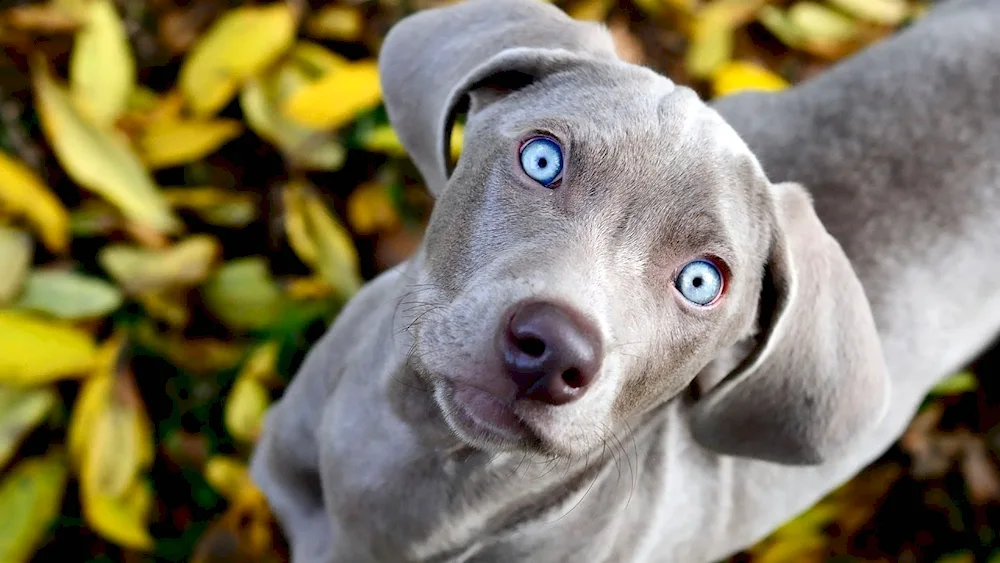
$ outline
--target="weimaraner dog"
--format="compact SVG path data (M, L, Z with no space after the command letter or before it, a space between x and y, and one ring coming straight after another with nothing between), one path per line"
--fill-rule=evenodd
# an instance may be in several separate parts
M295 563L438 562L708 562L746 547L851 477L898 438L929 388L983 351L1000 326L1000 0L950 0L911 27L788 91L737 95L706 106L692 90L616 57L608 31L537 0L472 0L410 15L390 30L379 57L388 116L437 200L425 238L413 258L373 280L350 302L311 353L271 414L251 467L288 537ZM464 152L454 168L447 160L450 124L467 111Z

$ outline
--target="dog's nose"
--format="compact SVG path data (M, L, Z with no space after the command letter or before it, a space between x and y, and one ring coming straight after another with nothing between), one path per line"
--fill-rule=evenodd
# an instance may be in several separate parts
M602 360L601 339L598 330L578 314L562 306L542 301L533 301L517 306L507 326L500 329L500 351L510 378L517 384L518 398L528 398L554 405L564 404L579 398L597 377Z

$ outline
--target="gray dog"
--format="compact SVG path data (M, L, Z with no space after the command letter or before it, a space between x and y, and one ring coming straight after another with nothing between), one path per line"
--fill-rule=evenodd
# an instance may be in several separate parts
M857 472L896 440L929 387L987 347L1000 323L1000 0L952 0L904 32L783 93L737 95L709 107L687 88L616 57L608 32L535 0L473 0L407 17L389 32L379 59L389 117L437 200L425 239L414 257L371 282L352 300L313 350L269 419L251 468L287 534L295 562L704 562L722 557L757 540ZM466 145L454 171L448 167L448 131L457 111L467 108Z

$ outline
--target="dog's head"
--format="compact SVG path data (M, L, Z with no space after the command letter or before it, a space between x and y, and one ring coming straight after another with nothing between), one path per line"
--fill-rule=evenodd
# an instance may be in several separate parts
M533 449L564 455L580 454L600 444L613 429L675 397L723 353L752 336L752 352L692 407L695 439L718 452L790 463L814 463L838 453L856 436L880 420L887 400L887 374L868 302L847 258L817 218L807 195L799 185L770 183L753 154L729 125L691 91L651 71L617 59L609 33L598 25L574 21L556 8L536 0L473 0L407 17L389 32L379 60L389 117L437 200L424 242L411 265L417 280L398 308L416 338L411 364L429 383L452 432L471 445L490 450ZM449 133L456 111L469 100L463 153L453 171L447 163Z

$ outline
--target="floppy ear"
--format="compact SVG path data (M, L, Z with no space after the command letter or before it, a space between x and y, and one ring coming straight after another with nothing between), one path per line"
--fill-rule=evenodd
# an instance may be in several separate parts
M574 20L557 8L538 0L469 0L461 3L422 11L401 20L388 33L379 53L379 71L384 101L390 121L431 191L437 195L447 183L450 131L456 108L468 92L492 77L505 75L504 86L521 86L581 59L615 58L614 44L606 29L599 25Z
M774 184L776 225L760 302L761 332L757 346L747 359L693 407L692 434L703 446L727 455L756 458L791 465L814 465L841 454L855 439L881 421L887 409L889 378L868 300L842 248L821 224L803 187L793 183Z

